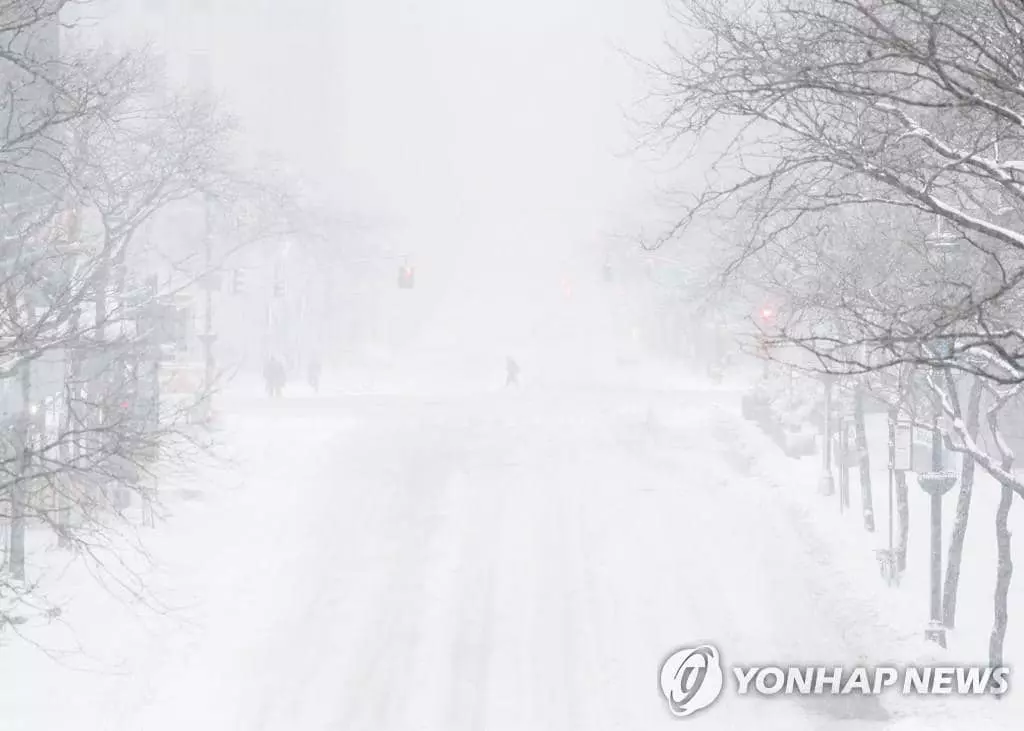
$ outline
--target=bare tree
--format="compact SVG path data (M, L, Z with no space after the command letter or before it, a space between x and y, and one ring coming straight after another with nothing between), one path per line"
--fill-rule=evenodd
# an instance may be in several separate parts
M674 5L687 25L686 46L677 49L672 67L659 69L668 109L657 128L672 139L735 131L705 189L698 192L687 213L659 241L680 235L697 215L708 210L746 211L750 220L744 256L806 221L809 227L837 210L877 203L918 212L946 222L945 233L962 236L971 266L988 272L984 286L962 288L955 299L929 309L921 296L913 326L900 332L892 321L869 321L876 364L884 352L891 364L906 356L905 349L888 347L893 338L928 343L940 334L956 335L958 348L984 349L996 360L1012 366L1021 355L1022 338L1013 323L988 321L989 310L1007 307L1022 276L1021 255L1024 237L1014 229L1014 211L1022 201L1023 167L1016 159L1022 149L1021 94L1016 83L1019 35L1024 12L1012 1L839 0L829 3L793 0L735 3L722 0L680 0ZM968 363L957 360L952 365L1007 384L1020 375L984 358ZM948 359L920 346L909 358L945 363ZM981 327L959 328L980 313L986 320ZM814 333L820 351L829 341L829 335ZM923 251L921 259L938 258Z
M179 240L164 249L163 269L188 272L188 278L164 282L139 275L138 257L145 252L138 231L173 207L211 200L219 212L229 250L280 233L296 207L283 190L246 173L231 156L233 125L209 99L174 93L144 54L112 55L98 51L71 53L37 64L31 56L12 58L0 51L0 69L11 64L47 90L24 103L31 113L21 114L13 100L4 110L12 121L0 136L0 183L17 180L20 204L4 217L0 289L0 394L11 419L0 432L0 515L9 526L8 572L0 575L0 626L12 606L32 592L25 575L26 529L35 525L53 530L62 544L137 597L144 587L121 554L127 543L145 555L123 498L136 494L150 510L158 503L149 475L175 461L184 462L204 443L186 419L190 405L170 410L160 396L158 371L162 345L174 337L167 297L221 264L204 254L201 240ZM211 383L194 395L195 403L208 399ZM2 32L6 5L0 3L0 37Z
M943 623L948 628L955 628L959 581L962 567L963 549L969 522L975 474L975 459L967 452L963 457L960 471L959 490L954 520L948 549L942 601ZM961 415L964 420L964 429L971 438L977 439L979 433L981 405L985 384L982 379L975 377L971 381L965 413ZM955 402L957 409L959 404Z
M983 391L996 392L992 380L974 375L967 391L957 373L991 367L990 363L976 363L991 354L984 347L962 348L941 352L943 341L918 325L952 301L942 293L967 287L983 270L970 260L953 263L932 258L924 246L893 246L893 241L919 239L912 218L896 222L876 207L866 206L861 217L849 209L819 217L813 224L799 220L785 235L774 236L749 257L736 272L753 279L784 302L776 330L760 334L776 346L795 346L810 356L820 371L845 371L858 389L870 388L871 393L916 425L929 426L943 416L947 447L964 455L960 475L960 489L943 590L943 622L954 626L964 538L967 530L976 463L997 478L1005 491L1020 493L1020 481L1006 465L1008 452L1002 450L994 456L978 441ZM1022 315L1014 292L1008 290L1001 299L960 322L964 332L971 325L980 332L994 321L1013 321ZM901 571L904 567L909 513L905 477L899 474L900 536ZM988 404L988 428L997 445L1004 445L998 417L1012 395L1009 391ZM1007 546L1000 558L1000 586L1009 581L1011 561ZM885 322L891 334L883 349L875 335L878 322ZM1006 622L998 606L1006 601L997 591L997 621ZM993 663L1001 658L1001 641L993 646ZM806 337L809 328L816 328L817 337Z

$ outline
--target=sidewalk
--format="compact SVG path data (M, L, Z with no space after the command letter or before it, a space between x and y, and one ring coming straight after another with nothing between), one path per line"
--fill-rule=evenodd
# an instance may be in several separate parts
M34 532L30 577L40 581L40 592L63 608L61 618L48 622L43 618L0 634L0 658L7 669L0 692L0 726L6 731L96 731L140 729L134 718L159 694L177 682L176 660L204 642L205 622L217 602L263 601L276 590L273 579L263 574L263 550L282 547L297 530L281 516L303 514L291 505L305 498L303 490L289 489L303 484L307 467L326 451L322 446L349 426L345 420L309 420L308 415L277 412L241 417L229 411L221 419L223 442L215 459L205 459L188 474L180 472L161 481L166 521L146 529L135 523L124 524L116 543L124 552L98 554L110 570L100 574L53 545L55 541L44 531Z
M906 572L900 587L887 588L875 558L875 549L888 547L889 507L887 457L887 428L884 416L868 416L868 434L875 533L866 533L862 517L864 509L858 470L850 470L850 509L841 515L838 495L839 475L835 474L836 494L826 498L817 491L822 468L820 454L800 459L787 458L753 423L742 422L736 447L753 465L751 469L764 476L766 486L800 512L822 542L823 560L834 562L836 581L845 584L855 602L874 608L875 621L888 626L897 641L880 650L883 658L902 663L939 664L988 664L988 638L992 623L996 559L994 518L999 496L998 483L979 470L975 477L971 516L965 543L958 599L957 630L949 632L947 652L922 639L929 616L930 498L918 487L913 473L908 474L910 521ZM998 703L990 698L956 699L956 710L970 713L976 728L984 721L1018 718L1024 711L1024 693L1012 693ZM1018 575L1011 584L1008 609L1010 618L1004 652L1006 665L1017 666L1024 653L1024 580ZM946 555L959 487L955 487L943 500L943 559ZM913 716L932 707L934 699L904 698L901 702ZM1018 505L1010 517L1010 531L1024 534L1024 510ZM1021 549L1020 541L1015 541L1018 554Z
M992 620L992 600L995 584L996 551L994 523L1001 487L979 467L975 472L970 518L966 535L958 598L957 629L949 635L950 654L967 661L982 661L987 659L988 638ZM881 415L867 416L868 447L871 464L872 503L876 527L874 534L864 532L862 516L865 508L858 469L850 469L851 510L840 522L865 549L888 548L889 513L888 432L886 418ZM930 557L930 498L919 488L915 473L907 473L910 514L907 567L902 586L892 592L913 597L914 609L922 626L927 619ZM1011 620L1006 639L1006 659L1012 663L1015 658L1024 658L1024 627L1014 626L1013 617L1024 617L1024 579L1016 577L1010 588L1009 609ZM959 494L959 482L943 499L943 558L945 562ZM1014 534L1024 533L1024 508L1015 505L1010 514L1009 527ZM950 455L950 467L959 475L959 456ZM893 515L894 540L898 540L899 523L898 515ZM831 500L833 515L838 515L838 495ZM1019 551L1024 548L1017 540L1014 547ZM834 477L838 487L839 474Z

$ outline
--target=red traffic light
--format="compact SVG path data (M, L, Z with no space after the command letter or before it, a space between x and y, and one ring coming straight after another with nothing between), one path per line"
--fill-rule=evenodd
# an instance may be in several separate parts
M764 307L760 313L763 320L769 320L773 318L775 314L774 310L769 307Z
M408 266L403 266L399 268L398 285L400 288L407 289L413 288L415 284L415 268Z

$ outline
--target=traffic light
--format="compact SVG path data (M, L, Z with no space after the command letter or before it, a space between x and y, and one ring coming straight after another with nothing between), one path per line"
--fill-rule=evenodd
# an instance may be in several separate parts
M762 325L774 325L777 315L777 311L771 305L761 306L758 312L758 317Z
M777 334L779 327L778 320L779 312L773 305L762 305L758 310L756 316L756 325L761 332L767 334Z
M284 292L285 290L283 281L277 280L279 281L275 281L273 288L273 296L276 298L280 298L284 296Z
M233 273L232 286L232 293L236 295L243 294L246 288L245 275L245 270L240 268L236 268Z
M403 266L399 268L398 279L398 287L402 289L412 289L415 285L415 268L408 266Z

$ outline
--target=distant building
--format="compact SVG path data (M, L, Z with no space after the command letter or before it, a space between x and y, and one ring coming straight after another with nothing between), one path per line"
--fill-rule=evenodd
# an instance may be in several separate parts
M52 202L63 188L57 176L59 162L55 158L59 141L54 137L61 132L50 125L59 111L60 100L54 92L54 80L59 77L60 46L60 27L55 17L33 25L14 34L10 32L0 32L0 46L8 56L16 56L21 63L15 63L8 58L0 58L0 80L3 84L4 94L0 101L0 215L8 228ZM16 165L18 174L8 174Z

